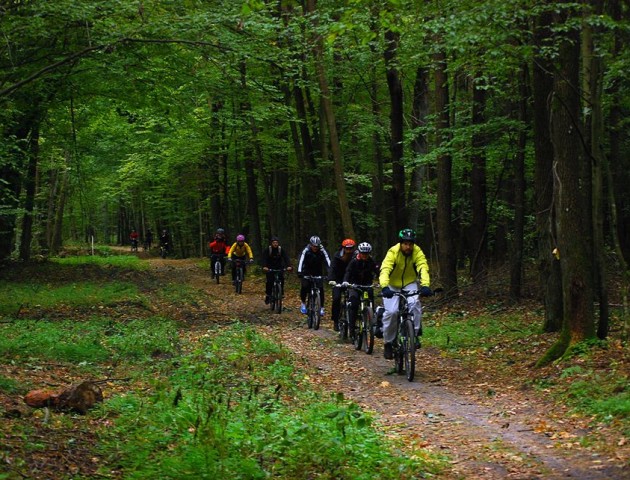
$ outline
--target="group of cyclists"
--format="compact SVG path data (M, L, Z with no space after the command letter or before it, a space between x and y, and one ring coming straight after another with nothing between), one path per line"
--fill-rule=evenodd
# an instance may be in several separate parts
M428 263L424 253L416 242L416 232L409 227L399 231L397 243L390 247L379 266L372 257L372 245L366 241L358 244L351 238L344 239L332 258L317 235L313 235L300 253L296 272L301 281L300 291L301 313L307 314L306 300L311 287L310 279L316 276L321 302L321 316L324 317L324 279L329 279L332 286L332 301L331 318L334 330L338 332L343 290L353 285L366 285L380 286L383 299L382 328L376 335L383 338L385 359L393 358L392 344L396 335L396 319L400 297L395 293L416 291L420 294L408 298L409 308L413 315L417 347L419 347L422 330L422 309L419 296L432 296ZM218 228L208 246L212 266L218 258L221 263L221 275L225 274L226 260L242 259L243 265L254 262L252 251L243 234L238 234L234 243L229 244L224 229ZM265 304L269 303L275 271L293 271L288 254L281 246L279 238L273 236L269 245L262 253L262 268L266 275ZM350 314L350 332L355 329L360 301L358 291L351 289L348 295L348 307ZM372 302L374 298L373 288L368 288L368 293ZM231 276L234 283L235 268ZM284 286L284 274L280 278Z

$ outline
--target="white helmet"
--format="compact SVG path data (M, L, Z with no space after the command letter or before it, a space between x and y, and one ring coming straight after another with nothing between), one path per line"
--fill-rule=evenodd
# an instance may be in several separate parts
M360 253L371 253L372 249L372 247L369 243L365 242L363 242L359 244L357 248Z
M317 247L321 246L321 239L317 236L312 236L310 239L310 244Z

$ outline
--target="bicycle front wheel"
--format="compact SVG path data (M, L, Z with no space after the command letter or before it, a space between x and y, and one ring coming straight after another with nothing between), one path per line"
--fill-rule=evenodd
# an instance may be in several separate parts
M415 330L413 322L411 319L405 319L404 322L403 335L404 333L402 344L404 356L404 364L407 380L411 382L414 378L415 374Z
M362 318L362 337L363 348L366 354L373 354L374 342L375 334L373 322L373 312L371 307L365 307L363 311Z
M221 265L220 261L216 261L214 265L214 274L217 285L218 284L220 283L221 269Z
M309 329L312 329L314 324L314 295L312 291L308 294L307 301L307 324Z
M243 273L242 269L239 268L237 271L235 285L235 290L238 294L242 293Z
M318 330L320 326L321 322L321 299L319 290L317 290L314 295L313 308L313 329Z
M276 313L279 314L282 312L282 288L280 284L276 283L275 285L274 283L273 295L273 299Z

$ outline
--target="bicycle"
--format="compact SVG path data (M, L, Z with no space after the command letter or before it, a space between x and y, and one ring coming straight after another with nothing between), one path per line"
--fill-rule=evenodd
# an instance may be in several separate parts
M163 243L161 244L160 245L160 255L162 259L163 259L167 258L169 251L169 247L168 243Z
M405 372L407 380L411 382L414 378L415 374L415 356L416 348L414 319L409 307L408 298L419 295L419 289L412 291L408 291L392 292L394 296L400 297L396 318L397 324L396 335L392 345L395 371L400 374Z
M138 240L136 239L132 239L131 242L131 252L138 252Z
M340 310L338 321L339 337L342 341L346 341L350 335L354 342L353 332L350 332L350 312L348 307L349 291L350 285L345 285L341 283L337 283L334 281L330 281L328 285L341 289Z
M246 265L246 260L237 257L233 259L228 257L228 261L233 261L233 269L235 269L234 282L235 292L239 294L242 293L242 287L244 279L244 269L245 263ZM254 261L250 260L247 263L251 263Z
M283 296L282 277L282 273L287 269L269 269L268 272L273 273L274 277L269 303L271 311L280 314L282 311Z
M322 300L320 295L319 282L323 280L326 277L318 276L305 276L302 278L309 280L310 284L310 289L307 298L307 319L308 327L318 331L321 322L321 302Z
M373 353L375 335L374 316L373 302L370 296L370 292L373 287L372 285L351 285L349 286L359 292L359 306L358 311L360 318L355 325L354 344L356 350L364 350L367 355Z
M219 284L221 279L219 277L223 275L222 268L222 261L223 256L220 254L211 254L211 277L215 279L216 283Z

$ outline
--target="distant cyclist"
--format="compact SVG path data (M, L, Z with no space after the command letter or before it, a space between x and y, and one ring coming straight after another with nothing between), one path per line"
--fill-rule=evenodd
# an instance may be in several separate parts
M342 241L340 250L335 253L331 262L330 270L328 276L329 280L335 281L338 285L342 283L347 268L355 253L356 243L353 239L348 238ZM343 287L336 286L332 288L332 309L331 314L333 322L333 327L335 331L339 331L339 318L341 311L341 300Z
M328 253L322 244L321 239L317 236L312 236L300 255L297 271L298 276L302 279L300 292L301 306L300 310L303 315L307 313L306 303L306 298L310 289L310 281L303 276L325 276L330 266L330 258ZM321 303L321 310L320 314L324 316L324 291L323 282L320 278L318 285L320 291Z
M394 292L420 290L421 295L431 295L429 269L426 258L420 247L416 245L416 233L413 229L407 228L399 231L399 242L389 249L381 265L379 279L382 290L384 311L383 322L384 356L388 359L393 358L393 352L392 343L395 338L397 326L395 319L398 312L399 296L394 296ZM421 333L421 325L422 309L417 295L408 299L410 310L413 314L417 344ZM420 286L417 282L420 278Z
M271 239L268 249L264 250L262 256L262 264L263 270L266 274L265 304L269 304L274 280L274 272L270 272L270 270L283 270L292 271L292 268L289 257L286 251L282 249L278 237L274 236ZM280 276L283 290L284 290L284 272L280 272Z
M132 250L137 251L139 239L139 233L135 230L137 229L132 229L132 230L129 237L132 249Z
M211 275L214 279L214 265L217 259L219 259L221 266L221 275L225 275L225 256L229 254L230 246L227 244L225 232L223 228L218 228L215 233L213 240L208 243L210 258Z
M244 277L247 263L253 263L253 254L249 244L245 242L245 236L242 234L238 234L236 238L236 242L230 247L228 254L228 260L232 261L238 259L242 260L243 276ZM236 270L233 266L232 271L232 282L235 283L236 277Z

